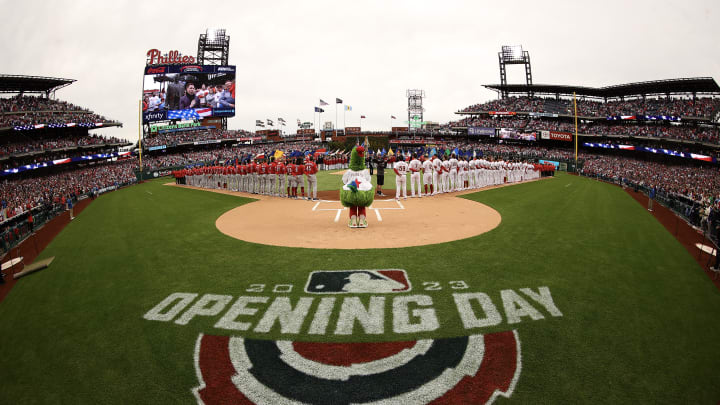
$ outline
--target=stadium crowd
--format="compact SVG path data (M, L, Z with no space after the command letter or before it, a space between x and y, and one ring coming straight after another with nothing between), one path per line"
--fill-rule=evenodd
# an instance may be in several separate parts
M92 135L81 135L65 137L59 137L43 139L35 139L12 142L5 144L0 144L0 157L16 154L28 153L45 151L63 148L70 148L82 146L113 144L122 144L127 143L127 141L112 137L94 134Z
M598 155L584 155L585 160L581 173L590 176L598 176L636 184L650 188L656 188L660 191L670 195L686 197L691 200L709 204L717 201L720 196L720 172L717 166L679 165L671 165L629 157Z
M252 133L241 130L198 130L194 131L186 131L153 135L143 139L144 146L151 147L165 145L171 145L204 141L216 140L232 139L255 136Z
M59 203L64 198L78 197L93 192L97 192L108 187L132 183L136 180L132 169L136 167L137 161L134 159L121 162L100 164L65 171L45 176L40 175L23 179L1 180L0 185L0 201L3 221L24 213L36 207L44 207Z
M671 99L639 99L610 101L606 103L588 100L577 100L578 116L591 117L603 117L619 115L634 115L638 114L655 115L670 115L686 117L711 117L717 112L720 105L720 98L698 98L694 101L688 98L675 98ZM531 97L509 97L504 99L494 100L485 103L477 104L464 108L460 112L497 111L551 113L567 115L574 115L573 101L565 99Z
M720 130L716 128L685 125L639 124L623 123L604 122L579 123L577 133L604 136L608 135L637 136L687 140L697 142L720 143ZM450 128L473 126L481 127L521 129L528 131L561 131L574 133L575 129L574 123L548 119L510 118L498 118L467 117L450 123Z

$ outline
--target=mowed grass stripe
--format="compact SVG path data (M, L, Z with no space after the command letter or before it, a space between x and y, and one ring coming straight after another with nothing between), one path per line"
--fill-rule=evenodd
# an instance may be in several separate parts
M563 174L553 179L474 193L464 197L492 206L504 216L500 227L486 234L450 243L415 248L347 251L269 247L236 240L219 233L213 223L224 212L252 199L163 186L169 179L160 179L99 197L40 256L57 256L51 268L22 280L0 306L0 333L9 352L0 358L4 381L0 396L1 403L193 403L189 390L197 384L191 356L198 333L228 334L212 327L218 318L196 319L186 326L143 320L142 315L172 292L242 295L249 284L294 284L293 298L305 295L301 291L309 272L317 269L406 268L417 293L430 294L442 326L438 331L417 336L427 338L517 329L523 346L523 372L512 400L520 402L676 402L711 403L718 398L720 354L712 348L720 339L717 318L720 313L720 295L681 245L639 205L618 187ZM446 283L453 280L465 280L473 290L487 293L499 307L499 290L548 285L564 317L537 321L470 331L463 329ZM415 337L393 334L389 315L383 336L282 336L277 328L269 334L246 333L247 337L358 341L405 340ZM422 292L422 281L437 281L446 287L441 292ZM340 184L340 176L321 173L320 184ZM40 369L44 377L28 379Z

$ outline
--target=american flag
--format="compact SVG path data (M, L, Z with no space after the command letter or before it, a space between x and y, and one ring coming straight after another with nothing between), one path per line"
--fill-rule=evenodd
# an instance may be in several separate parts
M192 119L199 119L200 115L193 109L184 109L182 110L169 110L167 114L168 119L172 120L173 119L189 120Z
M201 117L208 117L212 116L212 108L198 108L200 109L195 109L196 113Z

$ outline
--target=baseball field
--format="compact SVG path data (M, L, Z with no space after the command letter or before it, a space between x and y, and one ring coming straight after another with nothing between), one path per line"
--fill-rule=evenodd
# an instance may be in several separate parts
M462 200L500 214L499 224L476 235L442 243L398 248L331 249L319 242L303 248L247 242L243 236L271 230L282 240L288 232L313 235L313 226L294 227L291 219L277 223L272 212L234 237L218 230L218 219L236 208L273 201L165 185L173 180L165 177L98 197L37 258L56 257L50 268L21 279L0 305L0 403L4 404L365 403L659 403L716 404L720 399L720 292L683 246L639 204L619 187L561 173L553 178L445 198ZM318 213L313 201L289 201L285 208L294 216L337 231L336 238L364 235L395 247L403 238L389 229L425 201L416 199L402 209L370 215L368 229L348 229L345 215L337 223L332 212ZM444 229L441 217L426 216L406 234ZM336 190L341 182L336 174L319 173L320 190ZM463 222L483 222L482 215L469 213ZM392 174L385 181L393 188Z

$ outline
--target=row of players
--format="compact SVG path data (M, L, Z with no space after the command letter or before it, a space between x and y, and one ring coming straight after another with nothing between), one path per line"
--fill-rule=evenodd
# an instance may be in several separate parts
M396 162L393 167L396 177L396 199L407 198L407 179L406 174L410 172L411 197L421 197L471 189L476 189L506 183L518 182L538 178L542 171L555 170L553 165L540 165L523 162L504 161L499 159L468 158L452 155L439 157L435 155L430 159L424 155L419 158L414 153L409 162L403 161ZM422 174L423 189L420 183Z
M540 177L541 173L554 171L554 165L506 161L496 159L467 159L453 155L429 158L423 155L419 158L415 155L407 162L403 160L394 163L393 168L396 175L396 199L407 198L407 174L410 172L411 197L422 197L457 191L481 188L494 185L530 180ZM286 164L282 159L276 162L272 156L269 161L262 160L239 165L197 167L173 172L177 184L185 184L196 187L221 189L282 197L317 200L317 177L318 167L311 154L304 161L300 158L291 160ZM384 175L378 173L378 184L382 187ZM307 181L308 195L305 195L305 185ZM420 181L422 175L422 189Z
M246 164L222 166L210 166L174 171L173 174L178 184L185 184L196 187L206 188L225 189L242 192L292 198L298 199L298 188L300 188L300 198L317 200L317 177L318 167L311 155L304 160L300 158L290 159L286 164L283 158L276 162L274 157L270 157L269 161L262 159ZM302 177L305 176L308 186L308 196L305 195L305 182Z

